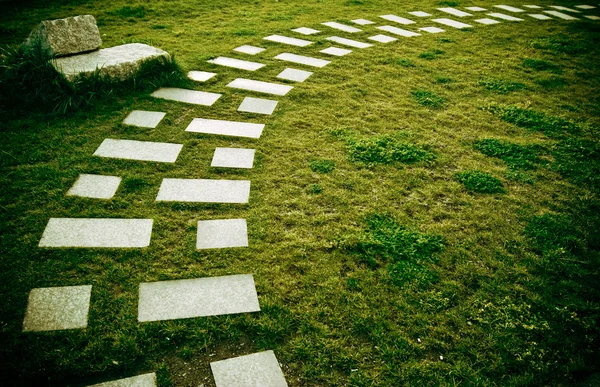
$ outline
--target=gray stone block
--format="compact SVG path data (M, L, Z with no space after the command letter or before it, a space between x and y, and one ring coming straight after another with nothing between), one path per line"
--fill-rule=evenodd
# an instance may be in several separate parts
M199 317L254 312L260 311L258 299L252 274L219 277L177 280L148 283L141 283L139 288L138 321L142 322L168 320Z
M166 114L165 112L146 111L134 110L127 116L123 122L123 124L141 127L150 128L155 128L160 122Z
M221 387L287 387L288 385L273 351L265 351L253 354L210 363L216 386Z
M511 6L507 5L494 5L494 7L498 8L511 12L518 13L525 12L525 10Z
M580 13L581 11L566 7L562 6L551 5L548 7L556 9L560 11L564 11L576 13Z
M410 14L417 17L427 17L432 16L431 14L421 11L414 11L410 12L407 12Z
M312 44L314 42L302 39L294 38L278 35L271 35L264 38L262 39L275 42L285 44L301 47L304 47Z
M91 15L82 15L63 19L42 21L30 34L24 45L27 50L37 46L46 51L53 57L75 54L95 50L101 47L102 42L95 18Z
M360 18L358 19L350 20L354 23L360 25L366 25L375 24L375 23L369 20Z
M522 21L525 19L518 18L513 16L500 13L488 13L487 15L492 17L509 21Z
M472 16L473 15L455 8L449 7L442 7L444 8L439 8L437 9L441 11L458 17Z
M114 139L105 139L100 145L94 153L95 156L110 158L116 158L142 161L165 162L171 163L175 162L183 146L182 144L165 143Z
M189 71L187 75L189 79L199 82L204 82L208 80L217 75L216 73L201 71Z
M92 385L87 387L156 387L156 373L148 373L132 377L116 380L106 382Z
M543 11L543 12L548 14L559 18L565 20L577 20L578 18L571 16L561 12L555 11Z
M466 7L467 10L475 12L480 12L487 11L487 9L485 8L475 6L473 7Z
M168 201L208 203L248 203L250 191L250 181L246 180L221 180L199 179L173 179L165 178L162 182L157 196L155 201Z
M251 55L255 55L264 51L265 51L265 48L248 45L244 45L234 48L234 51L242 53Z
M382 18L386 20L395 22L401 24L405 25L414 24L415 22L411 20L394 15L390 14L386 15L383 15L379 17Z
M259 98L245 97L245 98L238 108L238 111L243 112L247 112L260 114L271 115L275 109L279 101L274 100L260 99Z
M248 247L247 225L245 219L224 219L222 220L207 220L198 222L197 235L197 241L196 248L200 249Z
M552 20L552 18L546 15L540 14L529 14L530 17L540 20Z
M208 60L207 62L223 66L228 67L250 71L255 71L265 66L265 64L254 62L225 57L218 57L212 60Z
M37 288L30 291L28 304L23 324L23 331L45 331L84 328L87 326L92 285L84 285L82 286L54 287L50 288Z
M485 25L489 25L501 23L498 21L493 19L487 18L483 18L481 19L477 19L474 21Z
M200 91L177 88L160 88L151 94L152 97L181 102L206 106L212 106L221 96L221 94Z
M385 25L387 26L380 26L376 28L390 33L397 35L405 37L409 37L420 36L420 34L418 33L391 26Z
M287 68L277 75L277 78L293 81L299 82L303 82L309 77L313 74L312 72L290 68Z
M445 25L460 29L472 27L471 25L453 20L451 19L444 18L441 18L437 19L433 19L432 21Z
M358 41L350 39L334 36L330 37L328 37L327 40L335 42L344 45L356 48L366 48L374 46L371 44Z
M368 39L378 42L383 43L389 43L397 40L397 38L395 38L385 35L383 35L379 34L381 35L377 35L369 37Z
M301 64L321 68L325 66L331 62L326 60L305 56L289 53L281 53L274 58L277 59L294 63Z
M241 168L250 169L252 168L255 154L255 149L227 148L216 148L211 163L211 167L234 168Z
M424 28L419 28L419 31L423 31L431 33L441 33L446 31L442 29L437 27L422 27Z
M319 52L330 55L337 56L339 57L344 56L352 52L352 50L349 50L336 47L331 47L324 49L319 51Z
M301 28L292 29L293 32L299 33L305 35L310 35L320 33L320 31L313 29L305 27L299 27Z
M226 85L229 87L252 91L263 93L284 96L294 87L292 86L260 81L253 80L241 78L238 78Z
M67 193L68 196L77 196L89 198L104 199L109 199L113 197L119 186L121 181L121 177L100 175L84 174L80 174L77 180Z
M186 132L190 132L211 134L231 136L254 138L260 138L265 125L261 124L220 120L206 119L200 118L196 118L186 127Z
M349 26L341 23L335 22L323 22L325 23L321 23L321 24L329 27L335 29L346 32L351 33L361 32L362 30L355 27Z

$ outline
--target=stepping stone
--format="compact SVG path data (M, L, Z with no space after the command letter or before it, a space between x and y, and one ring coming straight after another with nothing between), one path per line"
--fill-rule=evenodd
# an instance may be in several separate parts
M398 39L385 35L380 35L382 34L378 35L377 35L369 37L368 39L382 43L387 43L392 42L397 40Z
M408 37L421 36L419 35L421 34L410 31L391 26L385 26L375 27L378 29L395 34L401 36Z
M473 15L463 11L459 10L455 8L449 7L445 7L443 8L438 8L438 10L439 10L446 13L451 14L458 17L473 16Z
M559 18L566 20L578 20L578 18L572 16L556 11L543 11L543 12Z
M233 51L234 51L251 55L255 55L264 51L265 51L265 48L248 45L243 45L241 46L233 49Z
M255 149L227 148L216 148L211 164L211 167L231 168L240 168L249 169L253 168L253 164L255 153Z
M218 75L216 73L201 71L189 71L187 75L189 79L199 82L204 82L210 79L216 75Z
M244 247L248 247L247 226L245 219L226 219L224 220L207 220L198 222L197 237L197 242L196 247L198 250L202 249L223 248Z
M439 18L441 19L433 19L432 21L445 25L460 29L464 28L468 28L472 27L471 25L453 20L451 19L443 18Z
M334 47L331 47L318 51L322 53L340 57L348 54L352 52L352 50L350 50Z
M470 11L477 12L487 11L487 9L480 7L466 7L466 9Z
M304 81L314 73L310 72L291 68L287 68L277 75L277 78L293 81L299 82L303 82Z
M139 288L138 321L143 322L179 319L252 312L260 311L260 308L252 274L243 275L164 281L149 283L141 283Z
M263 93L276 95L283 96L287 94L294 86L265 82L247 79L242 78L238 78L226 85L229 87L252 91Z
M585 17L591 20L600 20L600 17L599 16L589 15L585 15Z
M531 14L527 15L529 16L536 19L541 20L551 20L552 18L546 15L540 14Z
M481 18L483 19L478 19L474 21L485 25L489 25L501 23L498 21L493 19L487 18Z
M273 351L265 351L253 354L210 363L211 368L215 382L217 387L229 387L233 386L238 387L289 387Z
M87 387L156 387L156 377L155 373L149 373L132 377L111 381L92 385Z
M353 40L335 36L331 36L333 37L328 37L327 40L335 42L344 45L357 48L366 48L371 47L374 45L366 43Z
M165 112L145 111L135 110L130 112L128 116L124 119L123 124L128 125L149 128L155 128L164 117L166 114Z
M498 8L511 12L518 13L525 12L525 10L518 8L506 5L494 5L494 7Z
M535 5L523 5L524 7L532 9L541 9L542 7Z
M100 199L109 199L113 197L119 186L121 181L121 177L115 176L96 175L90 174L80 174L77 180L67 193L68 196L75 196Z
M362 30L359 29L354 27L343 24L336 22L325 22L320 24L346 32L351 33L361 32Z
M596 8L595 6L587 5L578 5L574 7L576 8L588 10L590 9L594 9Z
M23 324L23 331L47 331L86 328L88 320L88 314L91 295L92 285L85 285L81 286L74 286L43 288L32 289L29 295L27 307Z
M84 218L51 218L46 226L38 247L73 247L132 248L139 248L149 246L152 231L153 219Z
M294 63L301 64L309 66L321 68L332 62L326 60L305 56L289 53L283 53L276 56L275 59L277 59Z
M395 22L401 24L405 25L414 24L415 22L411 20L394 15L390 14L386 15L383 15L379 17L382 18L386 20Z
M570 8L562 6L557 6L551 5L550 8L552 8L556 9L560 11L564 11L576 13L581 13L579 12L581 11Z
M247 97L243 101L238 108L238 111L243 112L247 112L260 114L271 115L275 109L279 101Z
M311 41L301 39L288 37L279 35L271 35L264 38L262 39L266 40L300 47L304 47L314 43Z
M432 16L431 14L421 11L415 11L411 12L407 12L410 14L417 17L427 17Z
M211 134L231 136L253 138L260 138L265 125L252 123L208 119L198 118L194 118L185 131L189 132Z
M489 13L488 16L491 16L496 18L505 20L510 21L523 21L524 19L519 18L512 16L500 13Z
M162 182L157 196L155 201L169 201L184 202L207 203L248 203L250 191L250 181L246 180L221 180L199 179L175 179L165 178Z
M220 98L221 94L199 91L177 88L161 88L151 94L152 97L188 103L207 106L211 106Z
M419 28L420 31L423 31L431 33L439 33L444 32L446 31L442 29L437 27L422 27L424 28Z
M110 158L126 159L133 160L144 161L165 162L174 163L183 146L182 144L164 143L114 139L105 139L100 145L94 153L95 156Z
M301 28L292 29L293 32L299 33L305 35L310 35L320 33L320 31L318 30L313 29L305 27L299 27Z
M223 66L250 71L255 71L265 66L265 64L254 62L225 57L219 57L212 60L208 60L207 62Z
M375 24L375 23L369 20L363 19L353 19L355 20L350 20L354 23L360 25L366 25Z

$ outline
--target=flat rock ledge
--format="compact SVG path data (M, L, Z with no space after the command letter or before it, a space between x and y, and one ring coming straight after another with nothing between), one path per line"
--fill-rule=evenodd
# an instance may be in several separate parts
M64 75L69 82L73 82L78 78L92 75L98 70L101 77L109 77L110 79L123 81L134 76L144 62L152 60L163 60L170 61L172 57L165 51L145 44L137 43L132 43L104 49L88 53L53 59L52 63L56 70Z

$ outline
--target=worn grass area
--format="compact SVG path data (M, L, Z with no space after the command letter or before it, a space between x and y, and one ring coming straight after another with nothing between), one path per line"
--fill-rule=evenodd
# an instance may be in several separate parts
M319 23L364 18L377 21L380 14L422 10L443 17L435 7L477 4L417 1L407 5L380 0L277 2L159 0L69 1L0 4L0 45L18 45L40 20L92 13L97 18L105 48L130 41L153 44L174 54L182 69L214 71L220 75L203 84L187 84L196 89L224 93L215 106L202 107L152 99L149 87L101 96L87 107L62 114L7 104L2 107L0 227L0 295L0 385L81 385L157 370L161 386L213 385L209 362L273 348L290 386L574 386L599 369L600 168L600 68L600 28L596 22L528 21L429 34L355 51L319 70L281 99L272 117L236 112L244 96L265 97L224 87L237 76L272 82L287 65L272 58L282 52L319 56L318 51L330 45L325 36L346 36ZM253 272L260 300L261 313L147 323L137 323L137 291L140 282L225 275ZM118 217L155 219L151 246L143 250L43 249L36 247L49 217ZM84 330L24 334L20 331L29 292L34 287L93 284L89 324ZM162 178L251 179L252 187L249 205L209 205L154 202ZM92 154L105 137L184 143L178 162L171 165L96 158ZM247 218L250 243L249 248L195 251L195 232L198 219ZM196 117L267 123L260 140L230 138L186 133L183 129ZM124 177L115 199L103 201L64 196L80 173L112 174ZM214 147L256 147L257 154L253 170L210 169ZM317 43L302 49L261 40L274 32L291 36L289 29L302 26L325 31L309 38ZM466 171L478 171L501 181L504 193L473 193L456 178ZM133 109L169 112L156 130L122 126L123 118ZM268 65L254 74L210 65L205 60L221 55L262 62ZM231 50L244 43L268 48L252 58ZM381 31L367 26L349 38L363 41Z

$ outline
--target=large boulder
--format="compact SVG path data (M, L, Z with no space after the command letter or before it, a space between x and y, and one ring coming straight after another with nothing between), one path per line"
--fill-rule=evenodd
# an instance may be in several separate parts
M54 57L57 57L91 51L100 48L102 44L99 30L96 24L96 19L91 15L82 15L63 19L42 21L30 34L29 37L24 44L25 48L40 47Z

